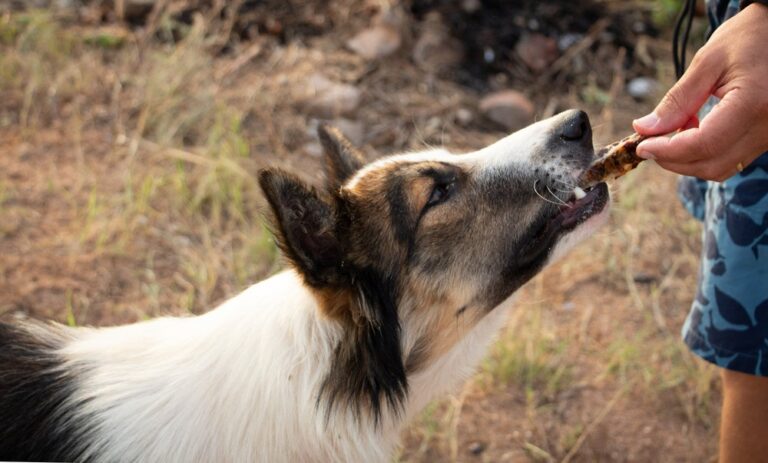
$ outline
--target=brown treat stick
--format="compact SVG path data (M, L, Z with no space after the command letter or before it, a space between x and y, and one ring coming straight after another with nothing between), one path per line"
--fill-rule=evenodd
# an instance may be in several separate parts
M637 167L644 159L637 156L636 151L637 145L647 137L635 133L617 142L603 148L596 153L598 158L580 177L578 183L581 188L589 187L606 180L618 178Z

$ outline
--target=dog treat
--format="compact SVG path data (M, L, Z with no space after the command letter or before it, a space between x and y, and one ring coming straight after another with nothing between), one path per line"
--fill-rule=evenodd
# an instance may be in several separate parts
M637 156L636 151L637 145L647 137L635 133L617 142L607 146L597 152L598 159L582 174L579 180L580 187L588 187L605 180L618 178L637 167L644 159Z

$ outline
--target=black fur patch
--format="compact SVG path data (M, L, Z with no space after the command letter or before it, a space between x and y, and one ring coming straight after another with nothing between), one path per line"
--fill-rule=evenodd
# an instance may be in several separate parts
M325 167L327 184L330 191L338 190L356 171L360 169L365 162L362 155L343 134L340 130L324 124L318 128L318 135L324 149L325 155Z
M549 208L545 208L545 212L538 217L521 238L516 241L503 253L506 262L500 273L502 278L492 283L483 293L486 299L486 303L489 310L498 305L540 272L544 267L560 235L553 235L541 237L533 236L536 232L548 222L551 213Z
M29 331L22 325L0 322L0 460L31 461L80 461L87 427L84 423L77 423L62 405L76 388L74 378L59 369L63 361L52 352L67 340L63 334L50 331L50 337L43 337ZM48 330L48 327L39 326L40 330Z
M301 273L309 285L316 288L339 284L339 269L341 262L341 246L336 235L336 217L334 207L313 188L307 186L296 177L276 169L265 169L260 172L259 181L262 189L271 206L274 216L272 221L275 237L282 252Z
M412 239L414 223L411 213L408 209L406 194L404 190L404 181L402 177L395 175L388 180L386 188L386 196L390 209L390 222L392 225L396 239L402 244L408 244Z
M364 311L369 317L346 330L345 337L336 348L330 372L324 381L318 401L324 398L327 402L327 417L339 406L351 406L358 418L363 414L365 405L369 406L375 423L379 425L384 405L389 406L396 414L401 411L408 388L405 368L400 343L400 327L396 304L397 298L396 285L392 278L379 275L371 269L361 269L354 272L357 285L368 309Z

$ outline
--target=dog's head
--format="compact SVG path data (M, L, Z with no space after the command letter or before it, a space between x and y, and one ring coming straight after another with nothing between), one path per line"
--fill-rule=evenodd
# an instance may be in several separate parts
M385 157L365 166L360 154L335 129L320 128L320 137L326 153L327 187L321 193L291 175L271 168L262 172L259 180L274 213L273 226L282 251L317 296L324 315L341 323L345 333L334 358L334 371L329 374L324 388L331 401L346 399L369 402L377 416L383 399L395 407L407 390L406 375L451 349L472 327L544 267L593 232L607 218L608 188L602 183L585 193L573 190L577 177L593 160L592 131L586 113L572 110L530 126L478 151L458 156L436 150Z

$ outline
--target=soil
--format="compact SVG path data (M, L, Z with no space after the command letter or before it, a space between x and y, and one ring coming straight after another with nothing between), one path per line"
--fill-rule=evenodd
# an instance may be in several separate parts
M44 80L42 92L22 82L0 87L0 313L98 326L128 323L154 316L202 313L279 268L279 260L260 247L266 238L260 216L264 203L253 180L243 183L242 207L217 214L214 193L195 209L192 199L173 198L176 178L194 193L210 186L207 163L221 159L205 149L218 125L202 117L185 134L165 140L146 123L153 115L142 77L158 70L149 64L156 54L168 62L190 43L147 23L151 15L120 24L110 12L88 10L56 20L64 30L88 31L115 24L130 37L119 49L82 48L67 57L62 69L79 76L72 88ZM517 309L488 363L508 361L509 351L550 372L530 380L520 376L507 377L488 364L456 395L434 405L405 432L400 461L519 462L539 461L694 462L715 461L719 392L715 370L688 355L678 337L696 282L699 230L674 199L676 177L646 162L615 185L616 211L606 230L521 289ZM464 26L454 2L415 0L401 5L403 46L392 55L371 63L345 49L346 40L381 17L380 2L349 1L296 7L300 2L241 2L263 15L236 28L236 35L222 33L222 18L209 22L201 65L191 68L178 93L189 100L213 92L211 111L227 108L238 115L235 141L214 145L218 148L245 145L246 155L235 158L238 169L252 176L264 165L279 165L319 184L322 180L313 127L324 120L362 125L361 147L368 157L443 144L458 152L480 148L505 135L480 115L477 102L488 92L503 86L527 93L540 119L574 106L590 112L598 146L629 135L631 119L650 111L654 100L638 101L624 94L625 80L649 71L638 55L663 57L668 43L657 35L646 12L626 14L633 2L618 2L611 25L622 31L641 20L647 33L617 34L584 49L582 65L569 64L542 84L513 64L512 54L490 67L477 61L477 50L492 46L511 51L523 29L505 31L499 17L472 15ZM427 10L437 10L467 44L466 61L447 74L429 74L412 61L411 49ZM305 88L308 75L318 73L361 90L362 100L352 113L324 117L308 114ZM550 35L585 34L601 12L592 4L581 18L570 2L553 2L561 11L536 10L542 31ZM124 198L141 191L142 180L158 178L157 191L143 206ZM163 103L158 111L184 120L195 108ZM194 8L176 10L179 32L194 22ZM1 39L0 57L22 51L19 41ZM510 7L503 2L481 2L491 12ZM539 3L523 1L520 16ZM558 371L568 372L556 385L551 384ZM279 9L258 9L273 3L285 4ZM484 33L470 36L470 24ZM36 102L30 110L24 96ZM564 27L558 16L571 18ZM78 75L71 67L89 70Z

